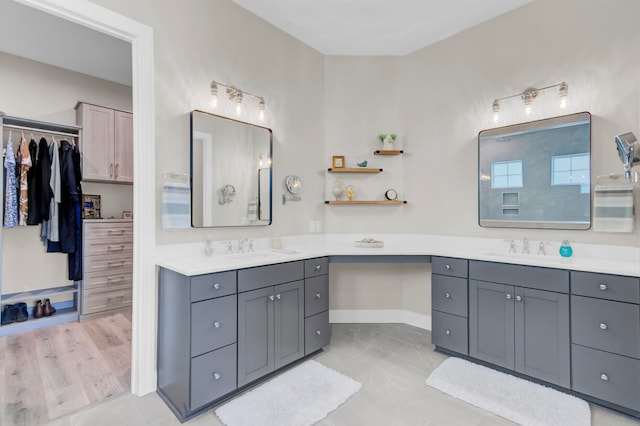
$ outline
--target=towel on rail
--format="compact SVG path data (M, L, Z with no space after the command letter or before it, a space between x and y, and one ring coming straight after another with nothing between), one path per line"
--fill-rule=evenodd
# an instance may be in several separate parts
M162 229L179 229L190 228L191 224L190 205L190 187L188 183L176 182L167 182L163 183L162 198Z
M605 183L597 183L594 190L594 205L593 230L600 232L610 232L629 233L633 231L634 223L634 186L630 183L626 181L617 182L613 183L609 181Z

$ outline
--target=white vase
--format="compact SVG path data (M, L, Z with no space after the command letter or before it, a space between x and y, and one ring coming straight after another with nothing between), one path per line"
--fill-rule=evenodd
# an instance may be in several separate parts
M333 187L332 192L335 197L336 201L337 199L338 201L343 194L344 192L344 189L341 182L339 181L335 181Z
M389 135L387 135L383 141L383 150L394 150L394 142L393 138Z

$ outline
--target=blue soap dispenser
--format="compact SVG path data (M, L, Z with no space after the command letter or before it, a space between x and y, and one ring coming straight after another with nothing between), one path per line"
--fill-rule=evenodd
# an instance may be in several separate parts
M563 241L560 247L559 252L562 257L571 257L573 253L573 250L568 240L563 240Z

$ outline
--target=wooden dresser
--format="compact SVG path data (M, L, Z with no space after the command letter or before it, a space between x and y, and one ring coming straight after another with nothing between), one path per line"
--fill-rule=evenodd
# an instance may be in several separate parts
M80 321L84 321L98 316L111 314L120 311L130 311L132 304L133 246L133 224L132 220L112 219L101 220L83 220L83 269L84 277L81 290Z

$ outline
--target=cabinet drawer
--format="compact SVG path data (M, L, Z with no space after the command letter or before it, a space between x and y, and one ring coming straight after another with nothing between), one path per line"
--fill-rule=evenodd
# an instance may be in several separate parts
M433 274L432 277L432 308L435 310L465 317L468 317L468 300L467 279Z
M640 278L594 273L571 271L571 293L578 295L631 303L640 303Z
M102 240L86 240L83 247L85 256L98 256L111 255L126 254L130 257L133 257L133 243L131 240L127 241L110 241L110 242Z
M226 271L228 272L215 273L197 276L191 278L191 301L194 302L228 295L236 293L236 271Z
M85 240L99 240L104 241L106 240L133 241L133 222L107 223L94 223L84 222L84 234L83 236Z
M437 274L459 277L466 278L468 275L468 262L466 259L462 259L443 257L432 257L432 273Z
M622 356L609 353L572 344L572 389L579 392L637 411L640 406L640 361Z
M467 355L468 353L468 325L467 318L457 316L437 311L432 311L432 317L433 321L432 328L432 343L437 346L456 352Z
M305 356L319 350L330 343L330 339L331 331L329 321L329 315L328 311L323 312L305 319Z
M328 293L329 289L328 274L316 277L305 279L305 318L319 313L328 310Z
M193 410L219 398L236 389L237 385L236 373L237 361L237 352L236 343L191 359L190 402L190 408Z
M469 277L478 280L506 284L562 293L569 293L569 271L565 270L519 265L507 264L479 261L469 261Z
M226 297L207 300L191 304L191 357L196 356L230 344L236 341L237 329L237 295L224 296Z
M88 290L101 287L122 286L126 285L130 287L132 284L132 272L125 270L114 270L105 275L97 274L85 274L83 280L82 286L84 290Z
M287 263L270 265L238 270L238 292L242 292L249 291L273 285L300 280L304 278L304 261L297 261Z
M606 351L636 358L640 358L640 307L636 305L572 295L571 300L572 315L571 319L572 329L572 343L578 344Z
M119 285L115 286L105 287L89 290L83 291L82 298L82 313L83 315L101 312L114 309L130 307L132 302L132 289L131 285Z
M328 274L328 270L329 260L326 256L322 258L308 259L304 261L305 278Z
M119 273L123 271L127 271L133 272L133 256L113 255L109 256L85 256L83 261L84 267L83 273L86 275L94 273L102 275L109 274L113 274L116 270Z

